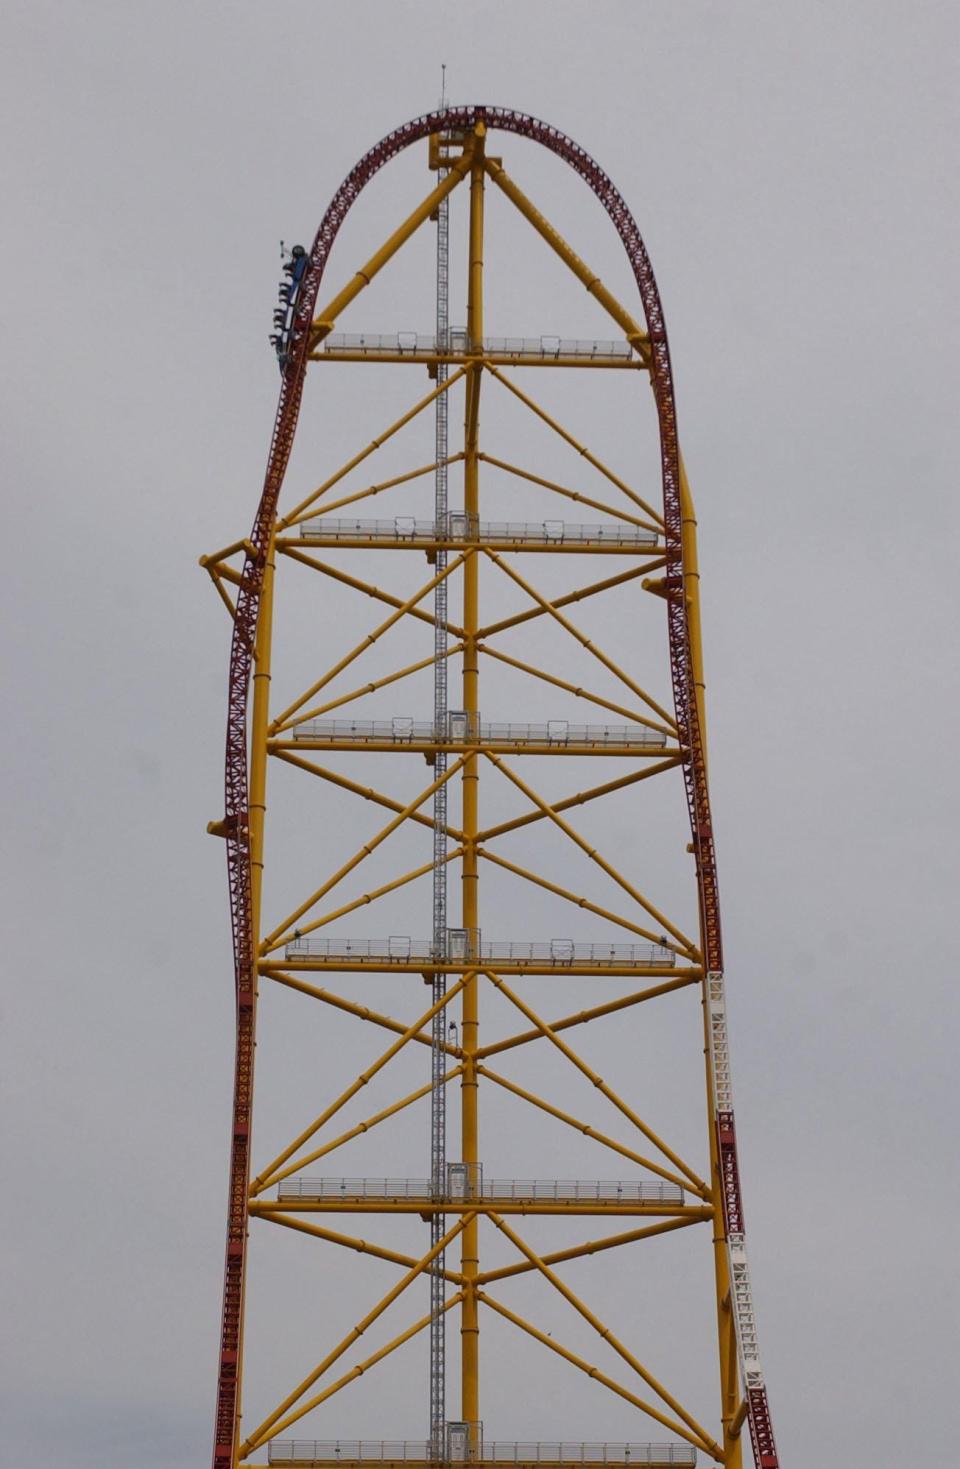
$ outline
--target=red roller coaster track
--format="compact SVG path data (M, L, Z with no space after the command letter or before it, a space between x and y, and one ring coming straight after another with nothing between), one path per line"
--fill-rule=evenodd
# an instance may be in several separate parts
M332 245L348 212L369 180L405 148L442 130L472 128L476 122L536 141L566 162L593 189L622 240L641 297L649 341L649 364L659 422L667 566L666 588L671 669L676 718L685 755L683 769L697 872L705 967L718 980L723 968L718 886L702 733L697 709L681 545L680 461L671 363L661 301L648 255L634 218L611 180L584 150L561 131L523 112L480 105L428 113L401 126L368 151L344 180L327 209L313 243L294 319L290 352L285 365L263 489L249 541L257 554L247 554L238 594L230 659L225 771L225 824L237 1005L237 1033L224 1289L213 1461L214 1469L231 1469L234 1463L246 1254L249 1147L254 1058L256 963L251 919L247 755L247 707L253 647L259 613L265 551L298 421L314 308ZM733 1112L717 1110L716 1125L727 1235L743 1236L743 1218ZM779 1469L766 1389L761 1385L745 1384L752 1448L757 1469Z

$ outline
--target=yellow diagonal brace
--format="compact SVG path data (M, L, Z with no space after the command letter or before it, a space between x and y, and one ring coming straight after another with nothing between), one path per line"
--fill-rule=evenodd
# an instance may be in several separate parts
M365 1085L441 1010L463 989L468 977L464 974L438 999L364 1072L359 1075L334 1102L262 1171L252 1182L250 1192L254 1197L261 1193L275 1181L279 1169ZM286 1172L296 1171L297 1164Z
M211 568L207 568L214 587L232 619L236 621L236 608L234 603L223 587L220 573Z
M685 1189L689 1187L689 1181L612 1139L485 1066L477 1065L476 1071L501 1087L567 1125L592 1140L656 1174L666 1181Z
M547 599L500 556L486 546L484 552L505 574L519 586L547 613L593 656L661 718L665 723L663 727L655 724L649 725L670 737L676 737L677 729L676 722L668 712L638 685L606 654L557 609L556 605Z
M413 869L369 892L313 920L298 931L301 936L311 933L362 907L369 905L385 895L426 875L435 869L433 859ZM462 845L450 850L443 859L444 863L449 863L461 858L464 849ZM261 965L261 972L268 972L272 966L268 963Z
M713 1210L705 1207L698 1216L662 1221L650 1226L591 1241L543 1256L544 1263L549 1265L587 1256L644 1239L671 1232L703 1222L713 1217ZM503 1279L530 1272L534 1267L528 1262L522 1262L481 1273L477 1278L477 1285L482 1286Z
M749 1410L749 1399L744 1398L740 1403L735 1412L730 1424L730 1436L734 1438L738 1437L741 1432Z
M352 279L319 314L312 324L309 346L311 350L331 332L340 314L370 283L374 277L402 246L431 215L442 201L460 184L470 168L470 159L467 154L451 162L448 173L356 274Z
M479 854L487 860L560 897L578 908L590 912L659 945L665 936L656 934L647 929L603 908L523 867L482 848ZM676 945L668 943L662 946L686 956L686 951L678 950ZM698 971L696 978L701 978L702 974Z
M647 366L651 361L649 335L603 284L599 277L573 250L556 229L540 212L505 171L500 160L492 157L484 162L487 173L544 240L620 327L628 340Z
M417 1262L413 1257L393 1251L370 1242L336 1232L262 1205L252 1205L250 1212L252 1216L353 1250L360 1253L408 1268L416 1267ZM460 1284L462 1278L459 1272L443 1269L443 1278L454 1284ZM688 1221L669 1221L672 1226L678 1223L685 1225ZM545 1257L546 1263L555 1263L550 1257Z
M594 467L652 519L660 527L664 526L663 516L639 496L560 424L532 399L518 388L501 370L488 363L484 369L490 373Z
M363 499L377 495L387 490L435 472L439 464L435 461L429 464L370 486L333 502L329 502L317 510L300 516L293 520L287 519L287 525L298 524L329 515L335 510ZM449 466L463 457L461 451L445 458L442 463Z
M659 532L661 528L647 520L632 515L620 508L570 489L510 463L483 452L479 452L479 459L512 475L547 489L554 493L612 516L619 520L644 529Z
M502 978L489 970L483 970L484 974L515 1006L609 1101L666 1157L683 1173L696 1193L705 1199L709 1197L709 1189L705 1183L618 1095L570 1046L554 1033L550 1026L510 989Z
M468 757L462 755L391 821L366 843L319 888L266 937L261 946L260 954L267 954L284 945L293 926L303 915L364 860L414 812L459 771ZM318 923L303 925L302 934L313 930Z
M662 914L583 838L542 798L506 765L501 758L488 751L485 756L551 820L593 861L649 914L668 933L673 935L685 953L693 959L702 957L693 942L688 938Z
M694 1446L711 1452L703 1441L683 1425L661 1413L659 1409L643 1400L567 1349L481 1290L477 1292L477 1298L497 1313L595 1380Z
M352 576L286 544L278 548L282 554L374 599L398 608L404 605L400 598L373 585ZM407 608L406 615L433 626L436 620L433 615L417 607ZM458 637L463 637L463 629L455 624L448 622L448 631ZM663 565L663 560L640 569L634 574Z
M303 517L303 513L337 483L434 402L438 397L447 392L466 372L467 368L462 368L450 375L446 382L431 391L362 450L354 456L320 486L277 522L278 531L287 528Z
M261 1444L265 1439L282 1430L293 1418L277 1423L283 1416L309 1389L353 1344L428 1267L436 1257L441 1254L448 1244L461 1233L468 1216L464 1215L446 1233L401 1279L377 1304L338 1344L259 1426L248 1438L241 1450L240 1458ZM310 1409L302 1405L296 1416L297 1418Z
M335 772L329 770L270 742L267 747L272 755L384 808L399 812L405 809L402 803L381 793L370 787L365 787ZM416 811L409 814L409 819L432 830L434 826L433 820ZM461 841L464 835L459 829L448 825L445 829L448 836ZM653 769L641 772L641 776L651 773ZM563 809L562 802L556 809ZM638 778L632 775L628 780Z
M462 565L467 558L475 554L472 550L461 554L452 561L409 598L331 668L271 723L269 733L273 735L301 724L314 716L316 711L309 710L292 718L302 706L378 640L438 585Z
M556 609L581 601L666 566L666 558L661 556L642 565L575 590L555 599L552 606ZM546 615L546 609L539 605L477 630L477 639L484 639L526 622ZM450 624L450 631L463 637L463 630Z
M432 1316L428 1314L420 1319L329 1387L315 1396L292 1413L284 1420L274 1426L268 1437L272 1438L356 1380L371 1368L414 1337L430 1323ZM463 1292L459 1291L445 1302L440 1310L441 1316L463 1301ZM255 1465L244 1465L242 1469L256 1469ZM262 1469L270 1469L268 1464Z
M433 1083L431 1081L360 1123L328 1143L297 1159L272 1177L269 1183L277 1183L335 1151L356 1138L365 1134L384 1121L396 1115L431 1092ZM443 1076L444 1083L461 1075L463 1068L458 1065ZM292 1208L293 1204L288 1202L287 1207Z
M600 707L607 709L643 726L653 729L670 737L674 736L674 731L665 729L642 714L604 698L546 671L514 658L484 644L478 644L478 650L486 655L561 689Z
M691 970L673 979L650 987L642 991L601 1004L549 1023L551 1029L555 1032L581 1025L617 1012L621 1010L699 983L703 978L701 970ZM477 1054L479 1059L485 1059L502 1052L544 1038L542 1032L537 1029L531 1029L481 1048Z
M334 1008L397 1034L404 1034L407 1028L403 1023L343 997L313 985L293 975L269 968L261 968L261 973L276 983L304 994ZM431 1036L427 1033L422 1032L411 1037L413 1041L429 1046L434 1045ZM442 1048L447 1055L456 1056L460 1054L460 1048L445 1043Z
M323 705L314 707L306 717L315 718L321 717L334 710L401 680L436 663L438 656L434 654L357 688ZM463 648L463 643L456 643L445 650L440 657L445 658L456 656Z
M664 760L656 764L588 789L553 803L553 810L559 813L577 805L582 805L610 793L674 768L681 763L682 757L678 755ZM481 831L477 836L477 842L486 842L519 828L545 819L545 813L538 809Z
M248 538L241 538L217 551L203 555L199 559L199 566L209 569L209 565L218 563L226 560L242 551L255 559L258 553L256 549Z
M495 1225L516 1248L601 1337L642 1379L656 1394L686 1425L700 1441L705 1451L720 1461L723 1456L721 1447L698 1422L623 1344L509 1225L494 1212L488 1216Z

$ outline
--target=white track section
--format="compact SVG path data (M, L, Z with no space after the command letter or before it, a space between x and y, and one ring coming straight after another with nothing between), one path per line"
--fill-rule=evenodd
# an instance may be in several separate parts
M731 1301L733 1308L744 1395L765 1386L760 1361L756 1322L744 1233L727 1234L727 1248L730 1277ZM723 973L713 971L708 974L709 1036L711 1076L714 1096L715 1121L719 1127L720 1114L733 1115L733 1099Z

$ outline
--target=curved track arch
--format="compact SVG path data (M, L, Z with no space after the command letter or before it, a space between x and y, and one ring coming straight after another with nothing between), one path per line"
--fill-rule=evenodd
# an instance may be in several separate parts
M560 130L522 111L472 104L424 114L389 133L360 159L334 194L317 231L297 303L261 497L250 536L237 598L230 656L225 768L225 832L235 970L237 1035L223 1307L213 1461L214 1469L231 1469L235 1462L246 1253L249 1144L254 1069L256 961L252 928L247 751L247 706L267 544L297 427L315 305L333 243L348 212L374 174L406 148L445 128L470 129L477 123L535 141L566 162L594 191L621 239L641 298L649 344L648 365L658 414L667 565L666 588L670 661L676 719L685 753L683 771L696 867L706 979L705 1006L718 1172L727 1239L732 1301L747 1417L757 1469L780 1469L758 1352L744 1242L744 1226L727 1051L719 893L706 770L704 734L698 700L689 614L682 541L683 491L671 362L661 300L647 251L634 218L613 182L582 147Z

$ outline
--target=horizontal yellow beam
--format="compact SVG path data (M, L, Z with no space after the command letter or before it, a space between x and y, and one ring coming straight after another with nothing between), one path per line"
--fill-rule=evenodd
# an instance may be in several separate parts
M654 548L648 545L609 544L605 542L577 543L566 540L554 542L545 539L541 542L524 539L511 541L500 538L490 541L478 534L469 538L470 544L482 550L488 547L519 554L534 554L635 557L649 555ZM392 540L358 532L354 535L332 534L326 537L320 532L310 536L309 544L328 549L362 549L388 552L423 553L446 549L456 551L464 546L464 537L399 538ZM280 549L305 544L299 539L284 539L277 542Z
M345 738L324 739L307 736L295 740L271 739L267 745L271 752L299 749L312 750L349 751L359 754L374 754L387 752L428 755L440 750L455 754L507 754L514 757L541 756L564 758L616 758L655 759L663 756L665 747L647 748L630 745L608 744L596 747L571 745L521 743L504 741L479 743L459 741L391 740L364 741Z
M642 361L631 359L591 359L573 355L541 358L509 353L484 352L477 354L398 352L393 353L381 352L371 353L346 349L335 349L330 351L311 353L309 360L316 362L362 363L375 364L408 364L434 367L438 364L458 365L476 361L478 357L485 364L525 368L530 367L598 368L603 369L642 370L646 367Z
M345 973L394 974L472 973L476 968L476 961L453 961L447 958L437 961L415 959L394 960L387 957L364 960L336 956L329 958L314 957L293 959L261 960L257 968L260 973L269 975L277 968L298 972L312 971ZM542 961L497 961L496 974L512 976L571 976L635 980L639 977L674 978L678 972L675 967L664 965L614 965L584 961L553 963ZM690 969L691 977L701 978L703 972Z
M494 1210L505 1215L541 1215L557 1217L611 1216L700 1219L703 1211L697 1206L665 1203L585 1201L544 1201L528 1199L508 1202L498 1199L487 1204L475 1200L468 1203L447 1199L440 1203L430 1200L377 1200L359 1197L342 1199L338 1197L320 1200L283 1198L279 1205L288 1213L333 1213L417 1215L426 1218L435 1213L454 1215L471 1211L480 1217Z

